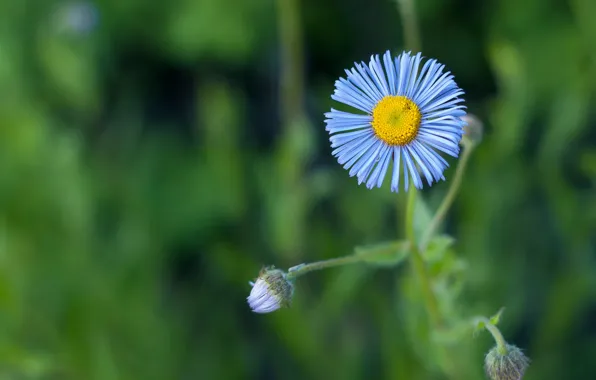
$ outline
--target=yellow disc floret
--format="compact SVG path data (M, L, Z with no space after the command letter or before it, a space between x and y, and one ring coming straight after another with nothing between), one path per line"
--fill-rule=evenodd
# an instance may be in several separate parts
M422 115L417 105L411 100L404 96L397 96L389 95L381 99L373 109L372 118L372 126L375 133L381 140L392 146L403 146L408 144L414 140L418 133L422 117Z

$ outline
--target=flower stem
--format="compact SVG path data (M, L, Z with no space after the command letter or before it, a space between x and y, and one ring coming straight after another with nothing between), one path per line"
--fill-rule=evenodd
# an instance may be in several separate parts
M362 254L360 255L351 255L319 261L307 264L301 264L293 267L288 270L287 278L291 280L313 271L318 270L339 266L361 262L365 259L366 254Z
M459 190L468 161L474 146L473 144L467 144L464 148L464 150L460 160L459 160L453 180L452 180L447 194L440 205L428 226L421 239L420 245L420 250L424 253L430 240L435 234L437 229L440 225L454 201Z
M427 311L430 319L433 325L438 328L442 328L442 322L436 297L432 290L430 278L425 264L420 251L417 245L414 230L414 213L416 201L417 190L413 187L409 190L406 211L405 230L406 228L406 237L410 243L411 251L409 257L423 292Z
M295 121L303 116L303 94L304 94L302 65L303 59L303 44L300 17L300 7L299 0L278 0L277 3L278 28L280 37L281 63L280 92L282 121L286 128L290 127Z
M484 323L484 327L490 332L494 339L496 343L499 354L503 355L507 355L508 351L506 342L504 338L499 329L486 318L482 317L481 319Z
M401 17L403 26L405 44L407 48L415 52L421 51L421 41L414 3L414 0L396 0Z

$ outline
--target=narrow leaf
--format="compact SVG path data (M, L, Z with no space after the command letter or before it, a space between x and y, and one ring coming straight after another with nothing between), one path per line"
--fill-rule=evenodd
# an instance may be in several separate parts
M495 315L490 318L490 320L489 320L492 325L496 325L499 323L500 319L501 316L504 310L504 308L501 308Z
M440 235L432 238L428 245L424 254L425 259L430 262L435 262L440 261L444 258L445 254L450 247L454 244L455 240L454 238L448 235Z
M355 247L354 254L357 255L362 256L363 261L369 264L378 266L391 267L398 265L407 258L409 251L409 243L405 241L394 241L381 243L368 246Z
M474 326L474 335L475 335L484 330L485 326L485 318L481 319L480 318L476 320Z

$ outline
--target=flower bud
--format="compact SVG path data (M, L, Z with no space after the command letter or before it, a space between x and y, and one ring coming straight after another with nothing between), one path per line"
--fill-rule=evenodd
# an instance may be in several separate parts
M525 372L529 365L529 360L517 346L506 344L505 347L496 346L491 349L486 356L485 361L485 371L490 380L521 380L523 377Z
M99 23L99 11L92 1L76 1L66 2L57 9L55 16L55 22L59 32L63 32L81 35L85 35L91 32Z
M483 123L479 118L472 114L468 114L460 118L468 124L464 126L464 134L462 139L462 143L468 142L473 144L477 144L482 141L483 133Z
M255 282L251 283L252 289L248 298L248 303L254 313L267 313L272 312L282 307L289 306L293 293L293 283L287 279L286 273L280 270L269 268L264 268Z

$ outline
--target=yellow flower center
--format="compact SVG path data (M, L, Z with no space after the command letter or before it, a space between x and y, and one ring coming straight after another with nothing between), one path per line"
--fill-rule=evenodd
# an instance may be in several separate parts
M375 133L381 140L392 146L398 145L403 146L408 144L414 140L418 133L422 117L422 115L417 105L411 100L404 96L397 96L389 95L382 98L374 108L372 114L372 126Z

